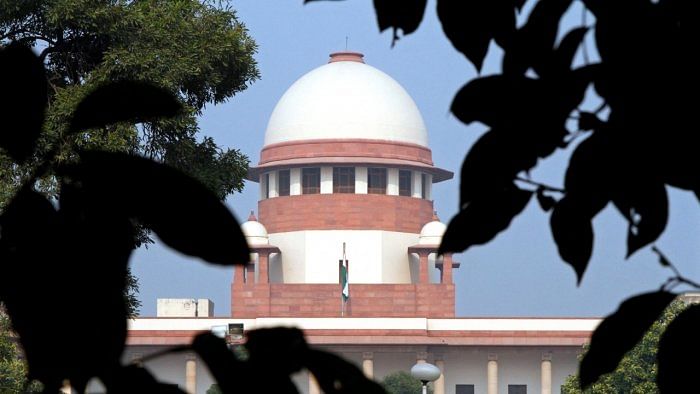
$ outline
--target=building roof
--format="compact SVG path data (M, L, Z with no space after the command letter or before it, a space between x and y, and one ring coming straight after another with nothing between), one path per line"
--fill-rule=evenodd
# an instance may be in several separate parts
M242 323L245 330L279 326L297 327L304 330L307 340L313 344L356 345L410 345L485 346L573 346L578 347L589 341L592 333L602 320L597 318L465 318L443 319L413 318L347 318L266 318L244 319L222 318L141 318L129 321L128 344L148 346L188 344L197 333L231 323Z
M428 138L425 124L415 103L403 87L391 77L377 69L364 63L361 54L350 52L332 53L330 62L311 71L300 78L287 90L277 104L270 118L265 136L265 145L284 143L294 141L328 139L369 139L409 143L428 147Z

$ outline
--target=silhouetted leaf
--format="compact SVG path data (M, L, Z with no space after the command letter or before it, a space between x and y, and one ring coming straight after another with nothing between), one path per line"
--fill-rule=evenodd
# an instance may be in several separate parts
M528 170L536 165L537 159L535 154L526 149L510 134L495 130L491 130L482 135L474 144L469 151L461 167L460 186L460 206L464 206L483 195L489 195L495 190L509 187L517 174L522 171Z
M247 332L247 336L246 347L249 352L249 361L253 364L264 365L267 370L272 369L285 376L299 371L303 368L309 349L302 331L296 328L280 327L272 327L274 328L259 329Z
M542 188L538 188L536 192L536 194L537 200L541 208L545 211L549 211L555 206L557 202L553 197L545 195L544 193L544 189Z
M671 322L661 337L659 344L657 356L658 364L657 385L661 394L671 394L687 392L697 385L697 371L696 364L693 360L700 352L700 337L697 332L700 327L700 305L691 305Z
M196 336L193 341L191 347L198 355L207 366L207 367L224 394L233 393L239 393L254 392L258 383L253 381L256 376L256 371L252 370L248 364L237 360L234 355L228 348L224 339L218 337L211 333L203 333Z
M401 29L404 35L412 33L418 28L425 12L426 0L373 0L375 10L380 31L384 31L388 28L393 28L393 37L392 46L398 38L397 30Z
M105 206L124 212L127 217L134 218L155 232L164 243L183 253L201 258L208 262L225 265L245 264L249 261L248 247L238 224L232 214L216 195L196 180L175 169L148 159L121 153L107 152L82 152L80 164L66 167L63 171L68 177L80 182L91 195Z
M579 129L585 131L589 131L600 128L604 123L598 118L596 114L583 111L579 113L579 118L578 125Z
M498 44L503 47L508 45L515 31L515 7L523 6L521 2L481 0L464 1L454 0L438 0L437 8L438 16L441 22L443 30L455 48L466 56L469 61L480 71L490 43L491 39L495 39Z
M665 291L657 291L657 292L641 294L628 299L621 304L617 311L604 319L596 329L591 338L590 346L580 364L579 376L581 387L584 389L594 383L604 374L614 371L617 366L627 352L633 348L658 318L666 307L673 301L676 295Z
M109 393L126 393L138 391L143 393L166 394L185 394L185 392L179 389L177 385L158 382L147 370L141 367L132 365L119 368L114 379L106 382L106 387Z
M182 110L182 106L175 96L167 90L143 82L129 81L119 81L108 83L99 87L86 96L78 105L73 115L69 131L76 132L90 128L101 127L117 122L128 121L137 123L158 118L175 116Z
M566 34L553 54L552 69L561 72L570 69L576 53L589 29L585 27L580 27L572 30Z
M461 88L454 98L450 108L452 113L461 121L466 124L478 121L493 127L502 127L508 129L515 129L522 126L522 121L531 119L533 108L541 104L542 90L539 81L521 76L514 76L496 75L473 79Z
M583 209L577 198L572 198L573 195L569 192L555 205L550 218L550 224L554 240L557 246L559 254L563 260L573 267L577 276L577 283L580 284L591 256L593 247L593 230L591 222L591 217L587 209Z
M526 24L516 32L513 45L506 47L503 59L503 74L523 75L527 69L531 67L541 76L547 75L547 65L552 57L560 20L563 14L569 7L573 0L539 0L533 9Z
M605 133L596 132L577 146L571 157L565 176L564 184L568 194L575 196L575 203L578 209L582 210L581 214L591 219L610 202L616 183L622 178L618 174L619 166L611 143Z
M631 256L634 252L656 240L665 229L668 219L668 198L664 184L650 179L641 179L636 182L624 183L613 198L613 202L618 209L628 220L627 257Z
M500 232L506 229L510 224L513 218L525 208L533 193L516 187L512 183L497 190L493 190L488 193L480 194L478 198L469 203L455 216L451 220L443 237L439 250L440 254L465 251L472 246L486 243L491 240Z
M354 393L373 394L386 394L385 390L377 383L365 377L362 371L352 364L333 354L316 350L309 350L307 357L307 367L317 380L322 391L327 394L350 394Z
M32 154L36 147L36 142L41 132L45 110L48 101L47 92L47 82L43 64L29 47L16 43L12 43L6 47L0 50L0 78L2 78L2 94L0 94L0 117L3 123L0 127L0 145L12 159L18 162L22 162Z

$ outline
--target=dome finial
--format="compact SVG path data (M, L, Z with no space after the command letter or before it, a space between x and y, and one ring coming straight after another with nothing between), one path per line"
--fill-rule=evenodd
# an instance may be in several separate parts
M250 214L248 218L248 221L257 221L257 219L255 215L253 209L252 211L251 209Z
M330 54L330 58L328 63L331 63L345 61L365 63L363 59L364 55L359 52L349 51L344 51L336 52Z

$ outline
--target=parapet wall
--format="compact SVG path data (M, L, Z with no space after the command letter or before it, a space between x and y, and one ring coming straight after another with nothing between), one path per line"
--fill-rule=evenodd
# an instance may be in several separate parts
M232 283L231 315L236 318L277 317L341 317L341 290L339 284L292 284L270 283ZM427 284L349 284L350 298L346 304L344 317L409 317L450 318L455 316L454 284L449 283Z

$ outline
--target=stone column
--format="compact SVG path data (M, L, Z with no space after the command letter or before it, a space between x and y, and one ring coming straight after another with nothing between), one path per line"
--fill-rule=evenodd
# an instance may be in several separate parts
M362 369L365 376L370 379L373 379L373 352L363 352L362 355L363 356Z
M488 354L487 375L487 394L498 394L498 367L497 360L498 358L496 354Z
M452 279L452 265L453 263L452 258L452 254L444 254L443 257L442 274L441 283L451 284L453 280Z
M269 259L269 252L265 251L261 251L258 255L258 283L269 283L268 265Z
M444 361L442 356L436 356L435 363L436 367L440 368L441 373L440 377L434 382L433 391L434 394L445 394L445 386L444 365Z
M186 359L185 370L185 389L186 393L191 394L196 394L196 360L194 355L188 355Z
M428 260L429 252L425 251L418 252L419 258L419 283L424 284L429 283L428 266Z
M424 351L421 351L416 353L416 363L426 363L427 361L428 353Z
M541 371L541 394L552 394L552 378L551 353L547 352L542 354Z
M309 378L309 394L321 394L321 391L318 383L316 379L313 375L313 374L309 372L308 374Z

